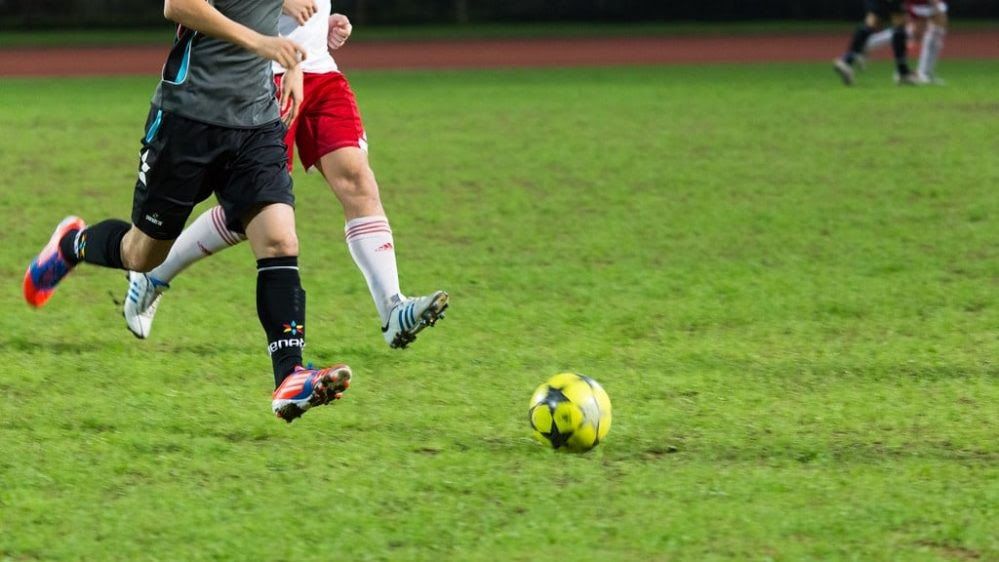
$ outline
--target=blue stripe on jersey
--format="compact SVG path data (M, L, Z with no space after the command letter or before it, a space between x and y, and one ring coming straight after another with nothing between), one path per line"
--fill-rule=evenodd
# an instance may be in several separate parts
M162 78L163 82L174 85L178 85L184 83L188 75L190 63L192 44L198 33L188 29L184 29L181 33L169 55L163 70L163 74ZM182 50L178 48L182 44L184 45ZM180 59L178 64L178 55Z

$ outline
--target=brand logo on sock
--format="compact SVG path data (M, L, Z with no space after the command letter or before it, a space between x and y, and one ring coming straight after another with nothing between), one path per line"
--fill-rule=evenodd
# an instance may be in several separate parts
M199 241L197 244L198 247L204 256L211 256L213 253L209 250Z
M81 260L85 258L87 235L85 231L80 231L77 235L74 241L75 247L75 253Z
M298 339L291 339L279 340L272 342L268 345L268 352L270 356L275 352L281 349L294 347L301 348L305 347L305 340L300 338Z
M386 243L379 247L375 249L375 252L379 252L391 250L394 248L393 244L390 242L386 242Z
M298 334L304 334L304 325L298 324L294 320L290 323L283 324L283 332L295 335Z

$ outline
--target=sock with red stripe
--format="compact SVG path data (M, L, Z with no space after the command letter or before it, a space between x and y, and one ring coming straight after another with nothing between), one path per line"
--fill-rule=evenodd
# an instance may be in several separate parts
M345 226L345 238L352 257L366 279L370 293L378 310L383 325L387 323L391 310L403 297L400 290L392 232L386 216L369 216L349 220Z
M918 66L918 71L921 75L931 77L935 74L936 63L943 48L944 39L946 34L946 28L933 23L929 23L923 37L921 51Z
M258 316L267 336L268 348L274 372L275 388L290 374L297 365L302 365L302 351L305 345L305 323L306 297L304 289L301 287L297 257L277 257L258 260L257 297L257 306Z
M217 206L206 211L185 228L174 244L166 260L159 266L148 274L156 280L167 284L189 266L199 260L237 244L245 239L244 235L229 230L226 226L226 218L221 207Z

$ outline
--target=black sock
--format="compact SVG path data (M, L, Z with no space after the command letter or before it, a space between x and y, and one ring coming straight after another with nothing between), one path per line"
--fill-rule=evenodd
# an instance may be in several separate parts
M907 63L907 42L908 38L905 26L897 26L893 29L892 40L892 47L896 65L896 69L901 77L909 74L910 70Z
M295 366L302 365L302 350L305 345L305 315L306 295L301 286L297 257L278 257L258 260L257 301L258 316L267 336L268 342L268 351L271 356L275 382L275 388L291 373Z
M847 53L844 55L843 60L849 64L853 63L856 56L865 52L866 43L875 30L865 24L861 24L856 30L849 46Z
M69 232L61 239L59 244L61 253L66 260L74 265L80 262L84 262L111 268L124 269L121 256L121 244L124 237L131 227L130 223L115 219L109 219L96 224L81 231L74 230Z
M81 260L77 254L76 239L80 232L79 228L67 232L60 240L59 245L60 253L65 260L72 265L77 265Z

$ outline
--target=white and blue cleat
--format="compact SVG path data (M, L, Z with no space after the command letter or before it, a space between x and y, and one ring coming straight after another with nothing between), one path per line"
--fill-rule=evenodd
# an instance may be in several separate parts
M443 318L449 303L449 294L444 291L438 291L430 295L405 299L400 302L390 311L388 324L382 327L383 336L391 348L403 348L416 339L416 335L425 328L434 326L439 319Z
M131 272L127 274L129 285L123 306L123 314L128 328L137 338L144 339L148 337L151 331L151 327L163 292L169 289L169 285L143 273Z

